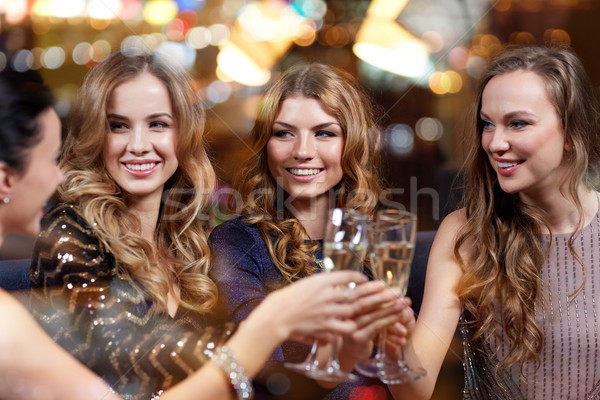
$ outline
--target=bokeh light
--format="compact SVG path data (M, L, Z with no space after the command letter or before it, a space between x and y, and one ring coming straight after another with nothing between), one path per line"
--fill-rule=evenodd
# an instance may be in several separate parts
M64 64L65 60L65 53L62 48L57 46L53 46L46 49L42 57L42 64L45 68L50 69L55 69L59 68Z
M196 59L196 51L188 46L182 43L170 42L167 41L159 45L156 49L156 53L163 55L166 59L171 61L177 63L182 66L186 69L190 69L193 65Z
M103 61L112 51L111 46L109 42L105 40L98 40L93 44L89 50L90 52L90 58L95 62L99 63Z
M107 28L111 23L112 19L107 18L103 19L100 19L90 18L89 22L91 27L96 30L103 30Z
M81 42L76 45L73 49L72 54L72 58L74 62L78 65L84 65L91 61L91 56L90 52L91 44L86 42Z
M145 21L151 24L158 25L163 25L171 20L176 17L178 11L177 4L170 0L155 0L146 2L143 9L143 17Z
M528 32L514 32L510 34L509 40L510 42L522 45L533 45L536 43L536 39L534 35L532 33Z
M487 64L486 60L482 57L477 55L472 55L467 61L466 68L467 72L471 78L478 79L485 68Z
M316 27L314 21L310 20L303 20L300 25L299 30L296 37L294 37L294 43L300 46L305 47L309 46L314 43L317 37L316 31Z
M22 0L20 1L11 0L7 1L0 1L0 14L4 14L5 22L9 24L19 24L24 20L27 15L28 2Z
M42 17L32 16L31 21L32 21L32 25L31 25L33 33L36 35L40 36L45 34L49 32L52 27L52 23L50 22L49 18Z
M124 0L124 3L119 18L123 20L137 20L142 16L143 12L143 6L142 2L137 1L133 0Z
M221 7L221 15L226 18L233 19L238 16L241 9L246 3L246 0L223 0Z
M33 64L33 55L30 50L25 49L21 49L16 52L12 60L12 67L15 71L22 72L29 70Z
M51 15L51 7L50 0L37 0L33 5L32 10L31 10L33 15L42 16L47 16Z
M387 128L385 137L389 151L393 154L402 156L410 154L414 147L414 133L411 127L406 124L392 124Z
M549 41L569 45L571 44L571 38L569 34L565 30L561 29L547 29L543 35L544 41L548 42Z
M211 40L211 33L209 29L205 27L194 27L187 32L186 39L186 43L191 47L197 49L202 49L206 47L210 44Z
M315 12L315 4L309 0L295 0L291 5L294 10L300 15L306 18L311 18Z
M86 0L53 0L50 4L49 12L52 16L64 18L71 18L81 16L85 16L86 12Z
M462 88L463 83L460 74L452 70L447 71L443 72L438 71L431 74L428 81L430 89L436 94L440 95L447 94L453 94L459 92Z
M31 69L32 69L36 70L41 68L42 66L42 58L44 51L45 50L39 47L36 47L30 50L33 56L33 63L31 67Z
M188 10L193 11L198 11L202 10L205 6L206 4L206 0L175 0L177 6L180 11Z
M143 44L143 48L146 51L152 51L162 44L168 41L167 37L161 33L155 32L156 33L146 34L141 36Z
M121 49L124 54L132 56L138 54L140 54L147 51L147 47L144 42L143 38L137 35L132 35L125 38L121 43Z
M467 48L463 47L455 47L448 52L448 62L451 67L457 70L461 70L466 69L469 56L469 52Z
M90 0L87 6L87 13L91 18L96 19L102 19L109 20L117 17L122 14L123 4L122 0Z
M443 135L443 126L441 122L436 118L428 117L423 117L418 120L415 126L417 136L423 140L428 141L436 141L440 140Z
M210 44L214 46L219 46L225 43L229 39L230 33L230 29L226 25L222 24L214 24L208 28L210 32L211 36L210 40Z
M444 49L444 39L440 33L436 31L427 31L421 36L422 40L428 44L429 48L432 53L436 53Z
M231 79L236 76L236 81L248 86L261 86L267 83L271 79L271 74L269 70L258 67L254 61L243 51L238 47L231 43L221 46L217 59L218 68L217 71L219 77L224 77L224 79Z
M175 18L166 25L164 32L168 39L174 41L179 41L183 40L189 28L188 22L180 18Z
M207 99L213 103L220 103L224 102L228 100L231 94L231 85L228 83L220 80L216 80L209 84L206 88L205 94Z

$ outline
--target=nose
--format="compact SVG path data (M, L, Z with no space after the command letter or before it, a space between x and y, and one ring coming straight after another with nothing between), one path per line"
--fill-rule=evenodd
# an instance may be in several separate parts
M145 130L141 127L137 127L131 131L127 147L127 151L137 155L143 154L149 152L151 148L150 133Z
M501 153L509 150L510 146L509 140L508 136L504 130L500 128L496 128L493 132L489 133L490 136L488 144L488 148L490 152L495 153Z
M311 135L309 134L299 134L295 141L292 155L295 159L302 160L309 160L314 158L315 150L315 144Z

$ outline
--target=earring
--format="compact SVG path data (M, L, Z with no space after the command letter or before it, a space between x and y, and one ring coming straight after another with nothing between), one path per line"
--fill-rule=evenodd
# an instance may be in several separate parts
M5 196L2 200L4 204L8 204L10 202L10 198L7 196Z

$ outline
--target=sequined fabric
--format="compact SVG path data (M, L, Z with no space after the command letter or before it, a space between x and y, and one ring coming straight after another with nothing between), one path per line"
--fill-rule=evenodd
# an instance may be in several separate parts
M285 285L286 282L271 260L267 247L257 227L246 222L241 218L225 222L214 229L209 238L212 259L211 276L219 287L219 298L216 317L221 321L231 321L238 323L246 318L251 311L272 291ZM392 398L387 389L379 380L360 376L359 382L343 382L333 390L325 390L312 380L290 371L283 366L283 362L302 362L310 351L309 346L289 341L277 348L255 381L255 399L299 399L307 400L324 399L333 400L364 399L383 400ZM317 251L316 257L321 258L320 251Z
M58 343L105 380L126 399L148 399L182 380L208 360L205 349L223 341L230 332L231 326L219 333L211 328L201 328L206 325L201 316L179 310L175 318L158 310L156 303L134 288L128 275L115 264L114 257L100 244L91 227L73 205L60 205L43 218L41 232L35 244L30 275L33 286L40 288L32 291L31 300L32 312L44 328Z
M475 331L474 327L465 322L473 320L466 314L461 317L461 326L465 355L465 380L464 399L558 399L565 400L600 399L600 304L599 300L600 288L600 212L575 240L574 247L585 262L587 275L568 249L569 234L553 235L551 244L549 235L543 236L546 246L550 245L549 257L542 270L543 290L547 299L540 299L536 305L536 319L545 336L541 357L541 366L537 370L530 364L525 369L527 380L520 379L518 365L511 367L503 376L495 377L494 368L509 349L509 341L498 328L499 340L490 335L474 343L469 342ZM572 296L584 281L583 289L576 296ZM499 346L498 356L494 356L492 351Z

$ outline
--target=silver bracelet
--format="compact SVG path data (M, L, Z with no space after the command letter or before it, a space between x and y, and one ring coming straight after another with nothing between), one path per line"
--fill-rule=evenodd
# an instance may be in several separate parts
M225 373L229 378L231 383L237 394L238 400L253 399L253 389L252 384L246 375L243 367L239 362L237 356L226 346L221 346L213 352L210 350L206 350L206 352L213 362L215 362Z

